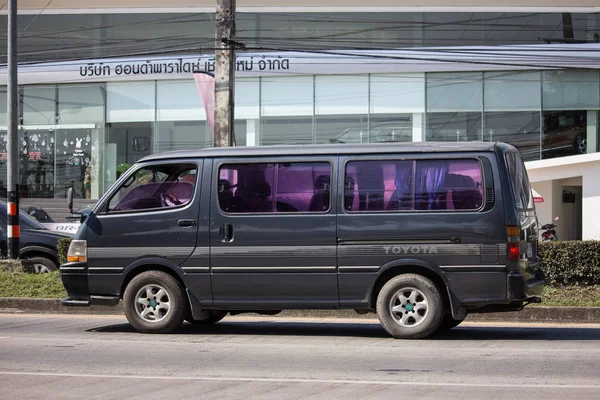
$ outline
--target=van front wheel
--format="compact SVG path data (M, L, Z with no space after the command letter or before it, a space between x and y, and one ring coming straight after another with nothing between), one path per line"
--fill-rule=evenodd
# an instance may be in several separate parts
M444 314L443 303L440 293L435 284L426 277L415 274L403 274L393 278L384 285L377 298L377 313L380 321L385 330L395 338L410 339L424 338L434 333L442 322Z
M178 281L168 274L161 271L146 271L133 278L126 288L123 298L126 317L132 326L138 331L144 333L168 333L181 326L187 309L182 290Z

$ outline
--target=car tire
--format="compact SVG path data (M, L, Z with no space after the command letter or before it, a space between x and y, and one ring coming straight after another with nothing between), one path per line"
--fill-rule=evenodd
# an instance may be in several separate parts
M582 134L579 134L575 139L574 145L575 149L576 154L586 154L587 152L587 143L586 136Z
M41 257L33 257L28 260L30 264L30 269L32 273L44 273L53 272L58 270L58 266L56 262L51 259L45 257Z
M228 313L223 311L205 310L207 311L202 311L203 318L199 319L195 319L189 316L184 319L191 324L200 325L207 325L214 324L222 320Z
M444 304L439 290L431 280L418 274L403 274L390 279L382 288L378 295L376 309L381 324L392 337L399 339L418 339L425 338L433 334L441 325L444 315Z
M181 326L188 309L182 288L178 281L170 275L161 271L146 271L134 277L127 286L123 297L125 313L129 322L139 333L169 333Z
M456 327L461 324L464 320L464 318L459 320L454 319L451 313L445 315L439 328L438 327L438 331L447 331Z

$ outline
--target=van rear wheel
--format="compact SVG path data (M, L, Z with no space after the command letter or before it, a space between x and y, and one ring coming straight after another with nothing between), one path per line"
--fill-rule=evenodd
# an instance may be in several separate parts
M444 308L441 295L435 284L426 277L415 274L403 274L393 278L384 285L377 298L377 313L380 321L385 330L394 338L409 339L416 339L428 337L438 329L442 322L444 314Z
M182 289L178 281L168 274L161 271L146 271L133 278L126 288L123 298L126 317L132 326L138 331L144 333L168 333L181 326L187 309Z

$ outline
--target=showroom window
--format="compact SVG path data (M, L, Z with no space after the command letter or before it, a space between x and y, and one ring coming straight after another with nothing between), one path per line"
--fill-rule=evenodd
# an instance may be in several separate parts
M427 124L426 141L482 141L482 113L483 77L481 72L469 72L467 73L427 73Z
M369 86L367 75L356 76L352 75L335 75L331 76L316 76L315 81L315 142L319 144L340 141L349 142L368 143Z
M261 82L261 145L289 144L308 144L313 143L314 90L313 76L303 76L299 77L262 77Z
M73 187L73 193L76 198L97 199L102 195L105 189L103 185L105 179L104 159L105 111L104 107L106 95L104 84L66 84L58 86L58 123L56 127L56 190L55 197L66 197L65 188Z
M541 76L540 72L518 72L505 71L501 72L484 72L484 130L483 137L485 141L502 141L513 145L519 150L526 161L540 159L540 142Z
M600 106L600 83L598 71L543 71L543 134L542 157L549 158L590 153L597 150L598 127L597 129L598 113Z
M425 108L425 79L424 74L372 74L370 78L369 119L369 142L373 143L380 142L411 142L415 137L420 139L422 135L422 125Z

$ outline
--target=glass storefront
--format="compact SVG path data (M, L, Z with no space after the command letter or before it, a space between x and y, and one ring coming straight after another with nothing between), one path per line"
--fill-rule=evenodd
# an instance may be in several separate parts
M455 72L340 75L272 76L240 78L236 81L235 136L237 146L292 144L361 143L428 141L503 141L515 145L527 161L598 151L598 127L600 104L600 71L495 71L491 72ZM145 156L157 152L212 147L212 137L201 98L193 79L79 84L75 83L21 87L21 197L64 198L70 186L78 198L98 199L126 168ZM6 92L0 94L0 190L6 181Z
M544 133L542 139L542 158L583 154L596 151L596 147L592 145L588 151L588 137L590 143L594 143L597 136L597 117L600 106L600 77L597 71L543 71L543 121Z
M392 49L416 47L522 45L531 44L563 44L600 42L600 21L598 13L490 12L413 12L287 12L283 7L281 12L264 14L240 12L236 14L237 40L248 48L283 48L291 50L372 49ZM114 13L64 14L45 13L18 16L18 26L28 27L19 37L19 62L32 62L130 56L142 54L189 54L212 48L214 44L214 13L119 13L118 8ZM0 17L0 31L6 32L7 17ZM6 55L6 40L0 42L0 54Z

